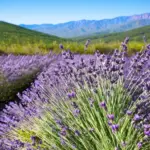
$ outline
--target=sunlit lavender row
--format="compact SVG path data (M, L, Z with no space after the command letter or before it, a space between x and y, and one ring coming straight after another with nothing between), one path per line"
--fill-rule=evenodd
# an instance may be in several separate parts
M25 75L25 74L29 74L37 70L41 70L42 68L48 64L50 64L53 60L54 62L54 57L51 52L48 54L43 56L41 55L32 55L22 56L20 55L16 56L11 54L7 55L4 55L0 56L0 70L3 75L6 79L10 81L15 80Z
M0 104L0 110L5 106L3 105L7 103L10 101L19 101L16 95L18 93L16 92L21 92L31 85L29 84L32 82L33 82L37 75L45 68L52 63L57 60L57 56L53 54L50 52L49 54L45 55L31 55L33 56L28 55L24 56L19 55L17 56L11 54L7 55L1 55L0 58L0 92L1 90L0 97L1 106Z
M148 46L142 51L128 58L127 46L128 38L122 43L122 51L116 49L112 54L105 55L96 50L95 55L75 55L69 51L64 51L62 48L62 55L57 57L57 61L53 61L53 64L47 61L45 69L39 74L37 78L28 89L18 94L20 101L19 105L12 102L8 105L6 107L0 115L0 132L1 136L0 145L3 150L38 150L47 150L51 149L62 150L70 150L74 149L79 150L139 150L137 149L149 150L150 144L150 49ZM41 60L47 60L44 56Z

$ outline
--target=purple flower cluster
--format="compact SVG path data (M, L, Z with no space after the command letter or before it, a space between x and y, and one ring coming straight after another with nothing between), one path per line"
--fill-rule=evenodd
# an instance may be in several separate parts
M119 127L119 125L118 124L115 124L111 125L111 127L113 132L114 132L118 131Z
M45 67L31 86L22 93L23 94L18 93L18 97L19 97L21 101L19 105L15 103L11 103L5 107L5 108L0 114L0 132L2 136L2 140L0 140L0 146L4 146L4 142L7 147L11 142L11 140L4 140L5 135L12 127L16 127L22 120L35 116L40 117L43 111L49 110L48 106L51 102L49 97L53 97L55 102L59 101L61 99L73 100L76 96L76 93L74 89L77 86L83 89L86 84L93 90L94 89L96 95L98 86L103 80L107 80L111 85L112 90L117 83L122 82L123 86L128 91L128 95L132 97L132 101L127 105L132 107L135 102L138 102L134 111L129 110L124 113L132 117L133 117L133 122L137 128L137 126L141 125L141 131L143 128L143 132L149 139L150 133L150 108L149 110L150 102L150 49L146 49L142 52L140 52L130 57L127 56L127 44L129 39L128 38L122 43L123 48L122 51L117 50L111 55L100 54L100 52L96 50L95 55L74 55L69 51L63 51L62 56L58 56L56 61L52 63L48 60L48 56L38 56L34 59L30 61L29 60L32 56L27 59L29 63L26 64L23 70L26 72L26 67L32 64L30 69L38 66L35 65L43 66L44 64ZM108 114L107 117L109 120L110 126L113 132L119 131L119 124L111 122L115 119L116 115ZM107 97L111 97L111 91L104 90L106 100L99 103L99 106L107 112ZM74 110L73 113L76 117L83 111L79 109L77 104L74 102L71 104ZM16 74L8 67L10 63L4 63L3 68L5 68L7 77L11 73ZM8 56L13 58L13 60L9 59L11 64L18 64L20 60L14 60L15 56ZM61 136L65 136L67 132L65 127L60 132ZM19 72L21 65L13 68ZM80 133L77 129L75 132L76 135L80 135ZM142 143L138 143L138 147L142 147ZM65 142L61 137L61 142L64 143ZM15 78L13 74L10 79ZM3 62L4 61L8 60L3 58ZM63 49L63 48L60 44L60 48ZM25 59L23 56L21 59ZM24 63L21 64L24 66Z
M76 93L73 91L69 93L68 92L68 97L69 99L74 98L76 97Z
M42 69L48 65L50 65L50 63L56 60L56 56L55 56L51 53L48 54L44 56L40 55L36 55L30 56L31 55L24 56L20 56L22 55L17 56L10 54L5 56L5 55L0 56L0 70L4 76L8 81L13 81L21 77L26 74L29 74L38 69L42 70Z
M150 137L150 124L148 124L146 125L145 123L144 128L144 134L149 137Z
M109 120L114 120L114 115L112 114L110 114L107 116Z
M102 102L98 105L101 105L99 106L105 109L106 110L107 110L106 103L104 100L103 102Z

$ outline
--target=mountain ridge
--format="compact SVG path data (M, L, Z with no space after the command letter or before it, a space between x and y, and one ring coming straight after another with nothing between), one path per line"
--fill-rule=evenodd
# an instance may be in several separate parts
M150 13L144 13L142 14L135 14L131 16L120 16L112 18L100 19L101 20L97 19L89 19L91 20L87 19L82 19L74 21L75 20L69 21L68 21L60 23L52 24L54 23L49 23L35 24L22 24L24 23L18 25L58 25L68 23L74 22L89 21L99 21L110 20L120 18L131 17L135 19L137 19L135 18L139 16L140 18L143 17L145 17L142 19L147 18L149 18L150 20Z
M150 13L143 13L145 14L141 14L129 16L121 16L109 19L93 20L88 20L84 19L76 21L71 21L63 23L53 24L46 24L48 23L40 24L34 24L28 25L24 24L20 24L20 26L30 29L53 35L61 37L70 38L79 36L83 36L88 35L98 32L104 33L102 32L109 33L125 31L136 28L148 25L150 25Z

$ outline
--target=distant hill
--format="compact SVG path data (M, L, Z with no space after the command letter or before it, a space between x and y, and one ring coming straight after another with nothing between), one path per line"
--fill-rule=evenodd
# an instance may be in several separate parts
M79 42L86 41L87 39L91 39L92 41L101 40L105 42L121 41L123 41L125 37L129 36L131 41L136 41L143 42L143 35L145 35L147 40L150 41L150 26L143 26L145 27L136 28L138 29L133 29L128 31L115 33L107 34L100 35L102 34L100 33L96 33L89 36L79 37L73 39L76 41L81 41Z
M37 25L35 24L31 25L21 24L20 26L30 29L53 35L55 35L61 37L66 37L66 38L89 35L94 33L98 32L101 34L105 33L109 33L120 32L129 30L144 26L149 25L150 25L150 13L144 13L144 14L129 16L122 16L111 19L95 20L86 20L72 21L64 23L56 24L45 24Z
M45 43L52 43L54 41L59 41L57 42L65 41L65 39L57 37L57 36L50 35L46 34L31 30L25 28L12 24L1 21L0 22L0 43L11 44L18 44L33 43L37 43L41 41Z

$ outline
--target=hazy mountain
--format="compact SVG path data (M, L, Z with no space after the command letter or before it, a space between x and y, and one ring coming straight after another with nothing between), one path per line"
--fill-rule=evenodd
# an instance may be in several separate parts
M150 13L146 13L144 14L129 16L122 16L111 19L95 20L86 20L72 21L64 23L56 24L47 24L35 25L37 24L29 25L21 24L20 26L30 29L35 30L53 35L55 35L61 37L73 37L89 35L97 32L100 33L108 33L119 32L128 30L144 26L149 25L150 25Z

